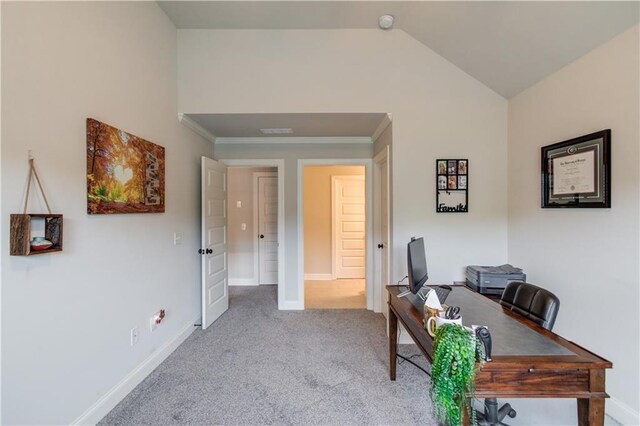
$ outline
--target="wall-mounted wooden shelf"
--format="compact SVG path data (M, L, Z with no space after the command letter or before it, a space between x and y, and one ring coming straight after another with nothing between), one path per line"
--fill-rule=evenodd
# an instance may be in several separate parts
M48 253L63 251L63 214L11 214L10 219L10 255L20 256L24 256ZM31 238L31 227L32 219L37 219L39 218L44 219L45 238L54 244L49 248L44 250L32 250L30 244Z

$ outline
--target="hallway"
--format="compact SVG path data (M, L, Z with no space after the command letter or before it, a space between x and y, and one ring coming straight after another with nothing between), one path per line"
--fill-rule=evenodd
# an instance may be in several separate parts
M305 280L305 309L366 309L366 302L365 279L339 279L337 280Z

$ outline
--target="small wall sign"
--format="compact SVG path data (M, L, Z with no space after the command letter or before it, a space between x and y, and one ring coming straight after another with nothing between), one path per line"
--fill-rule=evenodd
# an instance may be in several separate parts
M439 213L464 213L468 212L468 173L469 163L468 159L436 159L436 211Z

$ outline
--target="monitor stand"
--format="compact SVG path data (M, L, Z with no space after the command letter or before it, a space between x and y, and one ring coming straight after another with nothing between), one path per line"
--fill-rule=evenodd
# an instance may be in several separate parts
M406 297L417 309L422 310L424 309L424 305L428 292L431 288L424 286L414 295L409 289L403 292L398 294L397 298ZM424 293L423 290L427 290Z

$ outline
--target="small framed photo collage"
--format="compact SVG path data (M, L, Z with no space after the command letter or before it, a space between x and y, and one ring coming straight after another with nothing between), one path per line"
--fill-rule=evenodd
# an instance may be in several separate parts
M436 211L449 213L468 212L468 170L469 164L468 159L438 159L436 162L436 170L437 205Z

